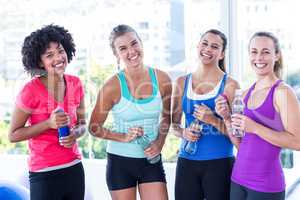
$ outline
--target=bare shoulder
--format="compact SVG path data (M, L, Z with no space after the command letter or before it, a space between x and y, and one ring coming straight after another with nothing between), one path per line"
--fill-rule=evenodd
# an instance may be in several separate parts
M226 87L235 88L236 89L240 88L240 86L238 82L239 81L237 81L230 76L228 76L226 83Z
M99 95L103 95L103 97L107 100L109 99L113 101L113 102L117 102L120 98L121 94L121 89L119 79L116 73L115 75L111 76L104 84L100 90L99 93Z
M188 75L182 75L184 76L179 76L175 81L176 86L182 88L184 87L185 81L186 80Z
M172 84L171 80L169 76L166 72L163 71L158 69L154 69L156 74L159 85L160 92L162 96L170 96L172 92Z
M227 97L229 100L230 103L233 100L236 89L239 89L240 88L239 84L236 80L229 76L228 77L226 81L226 84L224 89L224 93Z
M295 92L291 86L284 82L281 82L275 89L274 93L274 97L275 109L281 113L285 114L289 113L293 113L293 115L298 116L300 115L300 110L299 101Z
M281 82L275 90L275 96L278 97L290 97L297 98L296 94L294 90L291 86L284 82Z
M118 74L115 74L113 75L105 81L105 82L102 88L109 89L115 89L120 88L119 79L117 75Z
M171 79L167 72L157 69L154 69L156 74L158 78L158 81L161 83L166 83L170 82L171 84Z

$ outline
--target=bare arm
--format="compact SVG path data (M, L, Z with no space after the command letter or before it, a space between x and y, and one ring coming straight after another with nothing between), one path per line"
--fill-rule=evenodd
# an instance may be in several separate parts
M244 130L248 132L251 132L256 134L263 139L272 144L280 147L293 149L296 150L300 150L300 129L299 125L300 113L300 109L298 101L296 96L291 88L286 85L280 85L275 91L274 98L275 96L275 107L280 114L281 119L284 127L284 131L276 131L256 122L253 120L243 115L234 115L232 124L237 128Z
M103 127L104 122L107 118L109 112L112 108L120 99L120 94L121 94L119 85L119 81L117 77L118 76L114 76L105 83L103 87L99 91L96 104L92 112L89 124L89 129L90 133L96 137L112 140L120 142L128 142L134 139L139 135L133 131L131 132L133 133L122 134L115 132Z
M13 112L10 124L9 137L10 142L18 142L22 141L27 140L38 135L44 131L49 130L47 129L51 128L50 121L48 120L43 121L37 124L30 126L25 126L28 119L31 114L31 113L22 109L17 106L16 106Z
M75 134L78 137L76 138L83 136L86 130L85 110L85 103L83 99L80 103L80 105L77 109L76 111L77 117L77 123L75 127L73 127L73 130Z
M234 80L230 78L228 78L225 85L223 97L226 96L226 99L221 97L218 97L218 99L216 99L216 112L224 119L221 119L215 115L215 114L210 108L205 105L196 105L195 108L194 116L198 118L200 120L215 127L218 131L228 136L227 130L224 121L230 119L230 105L232 101L234 94L235 90L239 87L238 83ZM220 101L225 104L220 107Z
M145 151L146 156L152 157L161 152L163 146L165 142L166 137L168 133L171 121L170 110L171 103L172 85L171 80L167 74L166 73L156 69L156 73L158 78L159 85L159 89L162 97L163 108L161 114L161 118L159 126L158 135L157 139L153 142L153 145L152 145L147 149Z
M240 87L237 81L229 77L226 83L225 90L224 88L224 93L217 98L216 101L215 109L218 115L219 115L223 118L222 122L219 127L218 130L222 132L229 137L229 138L236 148L239 148L240 143L240 139L235 137L230 133L231 129L231 115L230 117L231 109L232 101L233 101L236 89L239 89Z
M275 107L277 107L281 117L284 127L284 131L280 132L275 131L264 126L259 124L258 125L256 133L261 137L272 144L278 146L291 149L300 150L300 126L299 128L300 110L299 103L295 94L291 88L286 85L280 85L275 91Z
M195 132L199 132L199 127L193 127L183 128L181 127L182 113L182 99L184 91L184 85L186 77L187 76L183 76L178 78L173 86L172 101L171 111L172 121L172 129L176 137L185 138L183 139L194 142L198 140L200 136L199 134L194 134L193 131Z
M184 77L179 77L173 85L172 96L171 112L172 120L172 129L175 135L182 138L183 132L183 128L181 127L182 111L182 99L184 87L184 82L186 78L186 76L182 76Z

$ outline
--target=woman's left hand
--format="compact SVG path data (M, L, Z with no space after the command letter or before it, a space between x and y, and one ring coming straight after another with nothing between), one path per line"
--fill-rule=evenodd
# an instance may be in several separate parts
M194 117L203 122L208 124L212 124L212 122L215 118L215 116L212 110L207 106L203 104L199 105L195 105L194 107L195 107L193 115Z
M231 118L231 122L232 128L242 130L246 132L248 132L255 133L256 127L256 122L254 121L250 118L244 115L240 114L233 114Z
M76 142L77 136L74 131L70 131L70 135L63 137L59 138L59 141L60 145L61 145L67 148L71 148Z
M145 152L146 157L152 158L161 153L162 147L162 146L158 140L154 140L156 141L153 141L147 149L145 149L144 154Z

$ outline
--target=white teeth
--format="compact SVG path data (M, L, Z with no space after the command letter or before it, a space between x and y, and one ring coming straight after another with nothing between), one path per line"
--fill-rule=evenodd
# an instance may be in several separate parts
M212 56L208 54L204 53L200 54L204 57L211 58Z
M134 60L138 58L138 55L135 56L130 58L128 59L130 60Z
M59 64L53 66L58 68L60 67L63 67L63 63L59 63Z
M263 68L268 65L266 64L260 64L256 63L255 66L258 68Z

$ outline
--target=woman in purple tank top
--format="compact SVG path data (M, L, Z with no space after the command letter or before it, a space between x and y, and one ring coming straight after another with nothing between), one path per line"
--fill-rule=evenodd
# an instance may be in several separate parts
M231 179L231 200L283 200L285 197L285 184L284 177L279 157L281 148L287 148L300 150L300 128L298 124L300 116L300 107L296 96L292 89L285 83L280 78L282 67L282 59L279 42L273 34L268 32L257 32L252 36L249 46L249 54L251 65L256 74L257 78L256 82L244 93L244 102L245 106L243 115L239 114L233 114L231 118L231 127L245 132L245 136L240 141L238 148L238 152ZM217 112L221 112L222 108L227 107L219 97L216 108ZM230 124L230 118L227 117L226 124Z

